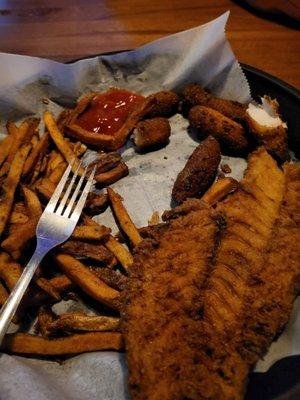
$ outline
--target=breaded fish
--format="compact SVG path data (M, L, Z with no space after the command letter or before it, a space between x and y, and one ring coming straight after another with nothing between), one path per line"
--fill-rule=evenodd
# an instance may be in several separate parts
M129 386L132 399L171 400L189 398L196 398L193 393L197 393L198 382L193 372L199 367L197 358L200 323L198 313L202 303L201 288L210 270L210 263L216 244L218 228L209 208L198 200L193 200L189 213L186 206L181 216L165 224L160 224L153 239L145 239L137 248L127 288L124 292L124 304L122 330L125 339L127 360L129 371Z
M209 398L204 392L199 395L198 399L243 399L246 378L250 367L236 348L235 341L241 334L245 309L248 305L247 290L254 275L264 268L265 255L273 234L273 229L278 216L284 193L284 174L277 166L273 159L264 148L260 148L249 157L247 170L238 190L237 190L216 208L224 215L226 224L216 256L214 269L207 281L203 296L203 315L202 326L200 335L207 344L207 349L198 356L203 367L202 374L200 379L213 387Z
M244 394L248 374L254 364L264 353L288 320L295 297L300 288L300 236L299 225L300 169L294 165L286 165L283 172L264 148L260 148L249 157L247 170L238 189L217 206L216 213L221 229L218 235L209 209L201 208L196 200L190 200L173 211L164 214L164 219L171 221L166 224L160 224L153 233L154 241L144 240L137 251L130 281L125 294L125 300L123 329L128 355L130 391L133 399L154 400L241 400ZM218 245L214 249L217 237Z
M283 167L286 178L284 199L269 248L266 254L264 266L259 272L251 277L252 284L247 291L247 300L244 305L244 323L241 332L241 338L238 343L237 348L243 357L250 365L254 363L262 356L277 334L281 332L290 317L294 300L300 289L300 207L299 203L300 197L300 169L297 165L288 164Z

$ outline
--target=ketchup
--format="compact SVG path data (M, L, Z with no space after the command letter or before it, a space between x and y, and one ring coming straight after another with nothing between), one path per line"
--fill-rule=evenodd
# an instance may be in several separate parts
M119 130L126 120L134 106L142 102L144 97L124 89L112 88L106 92L95 96L89 106L79 117L76 123L83 128L96 134L114 135Z

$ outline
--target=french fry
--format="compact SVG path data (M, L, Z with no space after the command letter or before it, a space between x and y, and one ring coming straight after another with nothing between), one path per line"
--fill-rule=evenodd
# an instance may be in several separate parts
M19 229L13 232L2 242L1 247L11 255L15 259L19 259L23 250L29 241L35 237L36 227L40 217L40 215L34 215L29 221L29 222L19 227ZM107 239L109 235L111 230L104 226L96 224L98 226L80 226L76 227L71 236L74 239L83 241L86 240L92 240L103 241Z
M47 178L43 178L36 183L35 188L37 190L38 194L42 197L47 200L49 200L54 192L56 185Z
M96 300L109 306L114 309L119 310L120 304L119 292L111 288L102 281L91 271L83 264L78 260L71 256L66 254L56 254L55 259L62 270L74 283L81 287L81 289L89 295Z
M26 204L28 210L31 217L38 216L42 215L42 207L40 202L35 192L31 190L27 187L23 185L22 189Z
M37 286L31 286L25 294L21 304L20 303L19 310L21 311L26 308L35 306L40 305L44 303L54 302L55 300L53 296L49 296L44 290L40 290ZM54 289L60 294L67 291L71 289L75 286L74 284L66 275L62 274L62 275L49 279L49 282Z
M50 317L46 322L46 329L48 334L58 331L91 331L93 332L114 331L118 329L120 324L120 318L115 317L87 315L82 313L67 313L60 315L56 320L50 320Z
M80 142L78 142L73 146L73 150L76 156L79 157L83 155L86 151L87 150L87 146L84 144Z
M41 306L39 309L38 314L38 319L37 323L38 331L40 332L43 337L47 337L49 335L48 328L48 327L54 319L54 315L50 307L45 306Z
M10 164L13 160L17 150L21 147L21 145L29 143L38 125L39 121L38 119L34 118L29 118L21 123L19 127L18 126L18 130L14 135L14 139L9 153L7 158L7 162Z
M62 155L55 149L56 150L52 150L49 155L48 160L46 171L46 176L49 176L52 171L62 162L64 161L64 159Z
M65 171L67 167L67 163L64 161L63 161L49 174L48 178L50 182L51 181L54 186L58 184Z
M27 222L28 222L29 218L27 215L20 212L14 211L12 211L10 216L9 223L10 224L23 224Z
M51 283L50 281L44 278L40 277L35 280L35 283L52 298L56 301L60 301L61 299L60 293L56 289Z
M74 256L81 257L85 257L99 262L106 265L111 263L113 259L113 254L102 245L100 244L86 243L81 241L71 240L70 239L59 247L63 250L63 252Z
M53 116L49 111L45 111L44 116L44 121L47 128L51 137L58 149L61 153L67 162L69 163L73 162L72 169L74 173L79 165L79 161L75 154L70 147L59 130L56 124L55 120ZM84 174L84 169L80 167L79 174L80 175Z
M6 159L8 155L12 145L14 138L14 136L12 135L8 135L1 141L0 146L0 167Z
M42 158L46 152L49 144L49 134L47 131L38 142L36 146L34 147L26 161L24 167L22 174L23 177L26 177L31 174L35 167L38 161L38 160Z
M30 219L29 222L21 226L13 232L1 243L1 247L11 255L15 259L19 259L22 253L22 251L29 241L35 237L35 232L38 221L41 216L35 216Z
M107 191L112 208L118 222L121 228L126 234L134 246L138 245L142 240L142 239L138 231L125 208L122 203L121 197L112 189L108 187Z
M17 151L13 160L7 177L2 187L3 195L0 201L0 238L4 230L10 214L12 207L16 188L19 182L25 161L30 149L31 145L24 145Z
M17 201L15 202L14 203L12 208L12 212L17 212L21 213L25 215L27 215L27 210L25 204L21 201Z
M128 168L126 164L122 162L120 162L117 166L109 171L97 174L96 174L94 178L96 182L103 186L106 186L116 182L125 176L127 176L129 172Z
M0 307L4 304L8 297L8 293L6 289L2 284L0 281Z
M100 267L90 266L90 269L102 280L109 286L119 291L123 290L128 281L128 277L127 277L121 273L112 269L105 267Z
M4 280L6 285L10 291L13 289L20 277L22 273L22 270L21 265L12 261L9 255L4 252L0 254L0 278Z
M83 241L88 240L105 241L109 237L111 230L111 229L106 227L102 225L98 225L94 226L77 226L74 230L71 237L76 240L80 240Z
M110 236L108 240L105 242L105 246L112 252L121 264L125 270L126 272L129 269L133 262L133 258L130 252L112 236Z
M59 355L76 354L86 352L105 350L122 350L124 346L121 333L117 332L88 332L90 333L76 334L66 337L51 340L35 335L23 333L7 334L4 339L0 349L11 353L22 354L55 355Z
M226 178L219 179L210 187L202 197L202 200L208 204L212 206L214 205L225 197L230 193L234 192L238 187L239 183L234 179L230 177L224 177Z
M108 239L109 240L106 240L104 244L107 249L110 250L121 264L125 270L126 272L132 264L133 262L133 258L130 252L123 246L112 236L110 235ZM97 223L87 216L85 216L84 220L85 224L90 225L98 225Z

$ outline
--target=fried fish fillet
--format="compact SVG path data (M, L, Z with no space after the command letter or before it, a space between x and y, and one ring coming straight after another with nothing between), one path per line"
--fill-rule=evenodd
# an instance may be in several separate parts
M247 299L244 305L244 322L239 340L237 344L237 349L243 357L250 365L256 362L265 352L277 334L281 332L290 317L294 300L300 289L300 208L299 204L300 196L300 167L288 163L284 168L285 180L285 192L283 201L270 245L266 255L264 267L256 274L252 275L252 284L247 291Z
M232 337L236 338L239 334L245 308L245 295L253 273L263 268L264 256L271 238L275 222L278 216L284 190L284 175L275 162L265 149L260 148L249 157L247 170L238 190L230 196L218 206L218 210L224 214L226 225L216 255L214 268L206 283L206 287L203 294L203 317L200 335L207 344L207 348L198 356L203 367L200 379L212 388L209 393L201 392L196 399L242 399L245 385L245 379L249 370L249 366L235 348Z
M209 208L198 200L192 200L190 210L188 201L181 207L180 216L164 224L160 224L152 239L146 239L138 246L130 273L129 283L124 292L124 304L122 330L126 344L127 361L129 370L129 385L132 399L171 400L189 398L197 398L191 393L196 393L198 384L195 372L199 367L197 357L200 324L198 312L202 303L201 288L209 272L217 238L218 226Z
M204 211L198 210L196 199L184 204L176 210L165 214L165 219L170 220L169 224L158 226L154 242L144 241L137 251L133 271L133 278L126 291L123 330L128 353L130 391L133 399L196 400L239 400L243 398L248 374L253 365L265 351L288 320L296 293L299 289L300 273L299 258L300 248L299 223L300 169L293 165L286 165L283 172L264 148L260 148L249 157L247 170L239 188L217 207L218 219L221 212L226 225L222 229L219 244L214 254L216 231L206 229L211 225L203 221ZM199 244L198 234L205 252L197 263L198 252L203 252Z

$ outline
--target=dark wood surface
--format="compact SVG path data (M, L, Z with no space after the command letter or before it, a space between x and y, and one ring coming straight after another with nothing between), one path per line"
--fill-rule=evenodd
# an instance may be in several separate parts
M268 19L244 6L242 1L214 0L98 0L0 0L0 51L38 56L64 61L104 52L133 48L158 38L208 22L228 10L232 10L227 29L228 38L238 59L242 62L252 65L278 77L299 88L300 84L300 34L295 23L291 20Z

